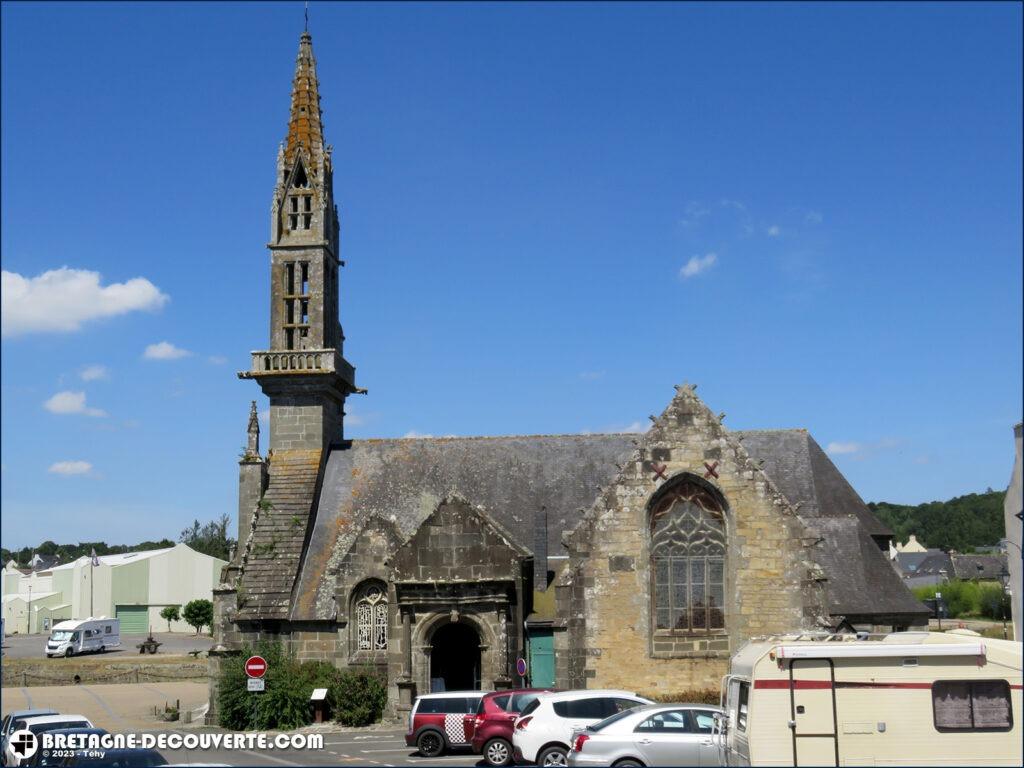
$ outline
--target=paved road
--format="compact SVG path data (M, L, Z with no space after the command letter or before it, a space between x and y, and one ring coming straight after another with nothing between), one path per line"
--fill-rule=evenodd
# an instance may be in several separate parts
M162 709L166 703L180 701L182 712L194 712L198 721L200 709L208 702L208 684L202 680L194 682L159 681L150 683L59 686L4 687L0 696L0 709L4 715L13 710L35 708L50 708L59 712L83 715L96 725L112 732L142 730L155 730L179 725L156 720L151 710L155 706Z
M157 654L180 655L193 650L208 650L214 642L209 635L197 635L189 633L154 633L154 638L162 643ZM6 658L45 658L44 648L47 636L42 634L32 635L8 635L3 640L3 653ZM109 650L107 655L126 654L139 654L136 645L146 639L145 634L122 634L120 648ZM58 664L60 659L54 659Z
M162 750L162 754L172 763L196 763L245 766L318 765L370 766L377 768L388 766L418 766L422 768L451 766L468 768L485 765L480 756L464 752L456 752L435 758L424 758L404 743L404 729L324 734L324 748L320 750L278 750L263 752L244 750L212 750L206 751Z

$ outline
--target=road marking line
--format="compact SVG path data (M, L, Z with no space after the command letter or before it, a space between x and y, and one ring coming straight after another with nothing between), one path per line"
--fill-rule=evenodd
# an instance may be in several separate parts
M306 764L304 763L297 763L278 758L266 753L259 753L243 749L238 751L253 757L264 758L283 765L294 766L301 766Z

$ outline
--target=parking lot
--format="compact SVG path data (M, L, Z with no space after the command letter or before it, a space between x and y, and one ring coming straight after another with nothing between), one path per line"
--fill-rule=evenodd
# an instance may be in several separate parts
M212 637L204 634L183 633L154 633L153 637L161 644L158 653L173 655L181 655L195 650L206 651L213 645ZM12 659L45 657L45 644L48 636L40 633L29 635L9 635L3 638L3 657ZM138 654L137 645L147 638L145 634L121 634L121 647L107 651L107 655L122 654Z
M404 729L355 731L339 733L324 733L324 748L320 750L289 751L281 750L261 752L253 750L211 750L207 751L161 750L169 762L238 765L312 765L427 766L467 766L485 765L480 756L467 753L453 753L434 758L423 758L404 743Z

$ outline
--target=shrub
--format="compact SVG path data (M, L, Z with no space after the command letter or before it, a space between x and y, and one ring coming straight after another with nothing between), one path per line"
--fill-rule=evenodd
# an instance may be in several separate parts
M342 671L339 675L334 689L329 696L332 700L332 708L337 721L346 726L365 726L380 720L387 699L387 687L385 682L376 671L369 668Z
M720 703L720 692L715 689L690 689L679 692L650 692L640 694L658 703L693 703L717 705Z
M244 646L239 656L227 658L222 662L218 694L219 723L223 727L238 730L290 730L309 723L312 719L311 694L315 688L327 688L326 706L343 725L364 726L380 720L386 701L386 684L373 670L363 669L341 671L325 661L298 662L279 642L263 641L253 646ZM268 663L265 693L248 693L244 664L246 659L253 654L262 656Z
M221 726L237 730L293 729L308 723L311 719L310 696L314 687L298 662L278 642L261 641L253 647L244 646L239 656L227 658L222 662L218 694L219 719ZM268 669L264 678L266 687L264 693L252 693L247 690L247 677L244 671L244 663L253 653L267 660Z
M979 598L981 615L987 618L999 620L1011 616L1010 600L1002 586L995 584L980 584Z
M913 591L917 598L923 600L935 597L936 592L940 592L947 607L947 618L957 618L979 614L981 609L980 598L980 588L977 583L966 581L949 581L937 586L915 587Z

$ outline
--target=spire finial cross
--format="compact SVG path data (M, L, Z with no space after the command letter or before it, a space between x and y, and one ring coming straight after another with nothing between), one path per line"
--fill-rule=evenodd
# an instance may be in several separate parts
M308 0L306 0L304 10L304 31L308 33L308 13L309 5Z

